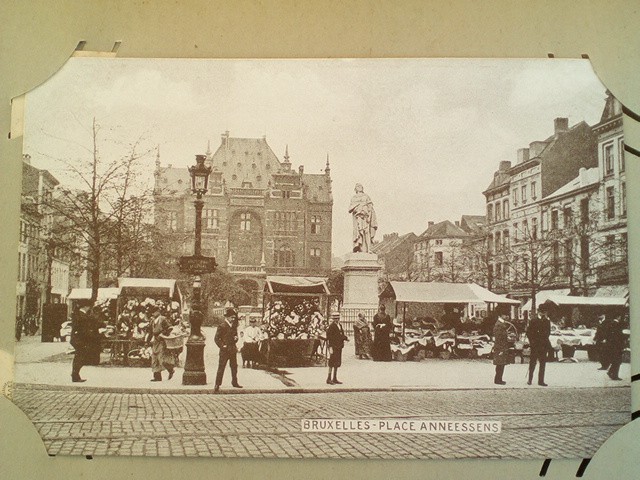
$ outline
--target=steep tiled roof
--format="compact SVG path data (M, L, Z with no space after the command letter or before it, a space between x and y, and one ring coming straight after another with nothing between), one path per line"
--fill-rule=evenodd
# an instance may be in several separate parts
M267 188L271 175L282 169L282 165L268 144L265 138L239 138L225 137L216 151L211 157L211 164L214 169L222 172L223 179L228 187L235 188L241 187L244 182L250 182L253 188L263 189Z
M380 255L384 255L392 251L404 242L408 240L412 240L416 238L416 235L412 232L406 234L401 236L397 234L393 234L385 235L382 241L372 244L372 252Z
M324 174L303 174L302 179L303 183L305 186L307 199L314 202L329 202L332 200L331 189L331 181L329 176Z
M486 223L486 216L480 215L462 215L461 219L460 226L465 232L472 234L477 234L482 233L482 230Z
M599 172L597 167L581 170L578 176L543 199L547 201L564 195L588 186L597 184L599 181Z
M449 220L445 220L429 227L419 237L432 238L463 238L468 236L468 233L463 230L459 227L455 225Z
M331 181L329 176L324 174L301 174L296 170L289 170L291 164L287 164L288 153L285 153L285 163L279 160L268 144L265 138L236 138L224 136L221 143L215 153L207 152L206 163L212 167L212 172L220 172L226 188L239 188L243 186L258 189L265 190L274 185L273 176L279 174L288 174L298 179L302 178L304 184L307 197L310 201L325 202L331 202ZM170 166L156 168L156 189L159 193L181 195L189 192L191 179L187 168L177 168Z

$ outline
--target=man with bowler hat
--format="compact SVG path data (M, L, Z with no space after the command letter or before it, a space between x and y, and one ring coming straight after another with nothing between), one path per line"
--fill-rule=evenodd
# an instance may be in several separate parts
M527 336L529 340L530 348L530 356L528 378L527 384L531 386L534 373L536 367L536 363L539 363L538 378L538 386L547 386L544 380L547 355L551 348L549 337L551 332L551 324L545 310L540 307L538 315L533 315L531 320L527 329Z
M236 388L242 388L237 379L237 348L238 334L237 330L238 322L236 310L232 308L227 308L224 315L225 319L217 329L214 340L219 349L219 361L216 378L214 392L218 392L223 378L224 372L227 362L229 362L232 376L232 386Z

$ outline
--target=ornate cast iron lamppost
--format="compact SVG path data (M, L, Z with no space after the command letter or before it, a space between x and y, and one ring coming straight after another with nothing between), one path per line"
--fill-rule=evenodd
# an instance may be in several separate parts
M209 176L212 168L204 165L206 155L196 155L196 165L189 167L192 185L192 192L197 196L194 202L196 215L195 220L195 236L194 255L190 257L180 257L180 271L194 275L192 303L190 315L191 333L186 343L186 358L182 383L186 385L206 385L206 375L204 365L204 358L205 336L200 332L203 319L203 308L201 302L201 279L200 275L213 272L216 266L215 257L202 257L201 250L202 218L202 211L204 204L202 197L207 191Z

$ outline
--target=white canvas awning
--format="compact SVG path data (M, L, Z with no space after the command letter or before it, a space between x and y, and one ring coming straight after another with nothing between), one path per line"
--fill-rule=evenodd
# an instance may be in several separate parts
M552 303L559 306L625 306L627 301L626 297L585 297L562 295L550 295L544 303Z
M567 289L545 290L541 291L536 294L536 305L538 306L545 302L550 296L555 295L568 295L570 291L567 287ZM522 311L530 311L532 307L531 299L529 299L522 308Z
M117 299L120 293L120 288L98 288L97 301L99 302L111 299ZM73 288L67 298L69 300L90 300L91 296L92 290L91 288Z
M387 288L381 295L381 297L393 298L399 302L424 303L489 303L519 305L520 302L494 293L485 288L473 283L418 282L402 282L392 281Z
M268 276L266 279L266 287L270 293L305 293L328 294L330 293L324 278L320 277L307 277L285 276Z
M165 279L143 278L134 278L124 277L118 279L118 284L121 289L125 288L131 291L138 289L137 291L143 293L145 289L149 289L150 292L157 291L160 289L168 289L168 296L173 299L177 290L177 297L180 298L180 293L177 289L177 283L175 279Z

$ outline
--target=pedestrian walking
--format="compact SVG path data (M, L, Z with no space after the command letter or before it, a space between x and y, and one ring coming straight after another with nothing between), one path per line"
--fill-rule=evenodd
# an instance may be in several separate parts
M342 351L344 346L344 342L349 340L345 334L343 328L340 324L340 315L338 311L331 314L332 323L329 326L326 333L327 341L329 352L329 359L328 363L329 369L326 384L342 384L342 382L337 379L337 370L341 365Z
M170 335L172 328L171 322L163 313L158 305L150 305L148 308L151 315L151 341L152 347L151 364L153 375L152 381L162 381L162 372L165 368L169 373L168 377L169 381L173 377L175 370L175 355L167 347L166 342L162 335Z
M237 333L238 320L236 311L232 308L227 308L224 315L224 320L217 329L214 340L219 349L219 360L214 390L214 392L218 392L220 388L227 363L229 363L232 377L232 386L236 388L244 388L238 383L237 372L238 367L237 362L237 352L238 331Z
M355 354L361 359L369 359L371 354L371 330L363 312L359 312L353 327L354 328Z
M374 339L372 349L372 357L374 361L391 361L392 355L390 345L390 334L393 327L392 321L390 316L386 312L385 305L380 305L378 313L374 317Z
M611 321L602 313L598 318L598 325L596 328L596 332L594 336L594 344L599 358L600 366L599 370L608 370L611 362L610 360L609 347L607 342L609 335L608 331L611 324Z
M610 364L608 371L608 376L613 380L622 380L619 376L619 370L625 345L625 337L623 331L623 326L619 318L615 318L610 324L607 330L607 337L606 342L608 345L608 349Z
M503 379L504 367L509 363L508 354L509 343L508 338L508 327L506 323L507 315L499 315L494 326L493 333L494 337L493 358L493 362L495 366L495 370L494 383L500 385L505 385L506 383Z
M75 352L72 364L72 371L71 376L72 382L84 382L87 380L80 378L80 371L83 366L90 363L92 352L95 348L95 343L99 341L98 327L94 317L91 313L91 305L85 305L77 310L74 314L72 320L72 329L70 337L70 345L74 348Z
M544 380L547 357L551 348L551 344L549 338L551 330L551 324L546 312L542 311L539 315L534 315L531 319L527 331L527 336L529 340L530 348L530 358L527 384L531 386L537 362L539 364L538 373L538 386L547 386Z

